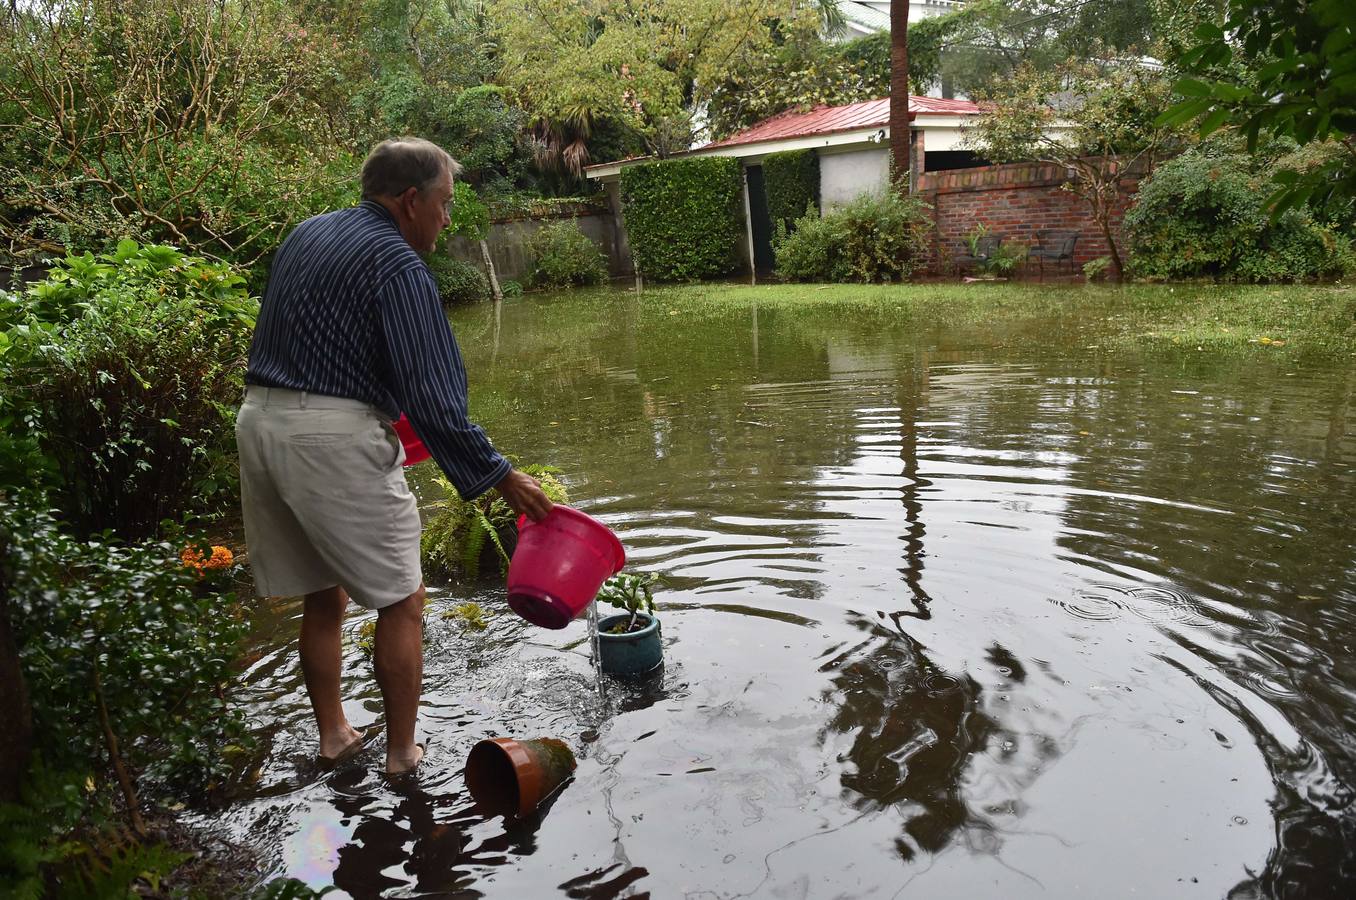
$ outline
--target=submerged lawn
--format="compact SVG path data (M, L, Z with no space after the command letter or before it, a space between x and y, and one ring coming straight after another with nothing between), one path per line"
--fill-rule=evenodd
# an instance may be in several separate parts
M642 295L646 306L666 304L669 314L690 317L727 310L734 305L801 307L812 318L851 306L857 316L863 306L878 306L882 326L910 322L960 328L1054 319L1074 321L1108 344L1193 344L1205 350L1263 350L1267 352L1348 353L1356 349L1356 287L1344 285L1227 286L1151 285L932 284L895 285L698 285L649 289Z

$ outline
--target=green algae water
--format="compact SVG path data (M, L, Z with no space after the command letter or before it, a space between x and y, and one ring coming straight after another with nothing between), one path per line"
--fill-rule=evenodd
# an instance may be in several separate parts
M246 698L268 752L253 784L199 825L257 848L269 876L292 876L351 897L1287 897L1349 897L1356 891L1356 412L1356 355L1279 352L1262 343L1216 353L1209 344L1125 341L1123 295L1088 293L1071 307L1016 293L1029 312L990 318L911 315L889 291L824 304L775 292L730 291L717 303L688 291L538 296L451 313L471 373L473 413L506 453L559 467L575 504L615 529L628 550L628 570L656 571L666 659L662 672L597 693L585 620L557 633L534 628L511 615L499 580L432 588L421 730L430 750L417 785L382 780L379 749L331 774L311 769L312 726L294 654L299 603L279 600L261 611ZM580 758L573 782L527 821L480 818L460 777L473 743L496 735L562 737ZM350 647L344 684L355 726L376 720L380 707L366 658ZM439 618L438 609L471 599L496 612L482 633ZM411 471L417 491L430 498L428 472Z

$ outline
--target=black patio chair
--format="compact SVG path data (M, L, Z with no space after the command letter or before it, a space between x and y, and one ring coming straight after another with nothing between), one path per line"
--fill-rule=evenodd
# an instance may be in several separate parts
M954 261L958 268L967 265L979 266L992 258L1003 240L999 235L987 234L976 239L974 253L969 252L971 247L968 242L962 243L962 252L954 256Z
M1072 275L1075 247L1080 235L1078 231L1036 231L1037 246L1029 251L1029 256L1037 259L1042 277L1044 273L1043 269L1045 260L1049 260L1055 263L1057 272L1060 263L1067 261Z

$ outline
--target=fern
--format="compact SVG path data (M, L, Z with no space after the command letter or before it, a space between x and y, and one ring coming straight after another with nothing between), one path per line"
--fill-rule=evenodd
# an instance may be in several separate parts
M458 497L454 488L444 477L438 476L436 481L446 497L431 505L431 515L421 540L421 554L426 578L477 578L481 574L487 543L495 548L502 567L506 567L508 560L507 544L510 536L516 535L516 514L494 488L474 501L463 501ZM554 467L531 465L520 470L538 479L548 498L557 503L568 503L568 494Z

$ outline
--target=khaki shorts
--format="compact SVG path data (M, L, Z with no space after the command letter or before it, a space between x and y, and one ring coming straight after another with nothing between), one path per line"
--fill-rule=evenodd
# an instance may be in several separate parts
M421 583L419 512L403 473L404 451L388 419L373 407L356 400L250 385L236 425L246 541L257 590L261 596L298 596L341 585L356 603L370 609L384 608L414 593Z

